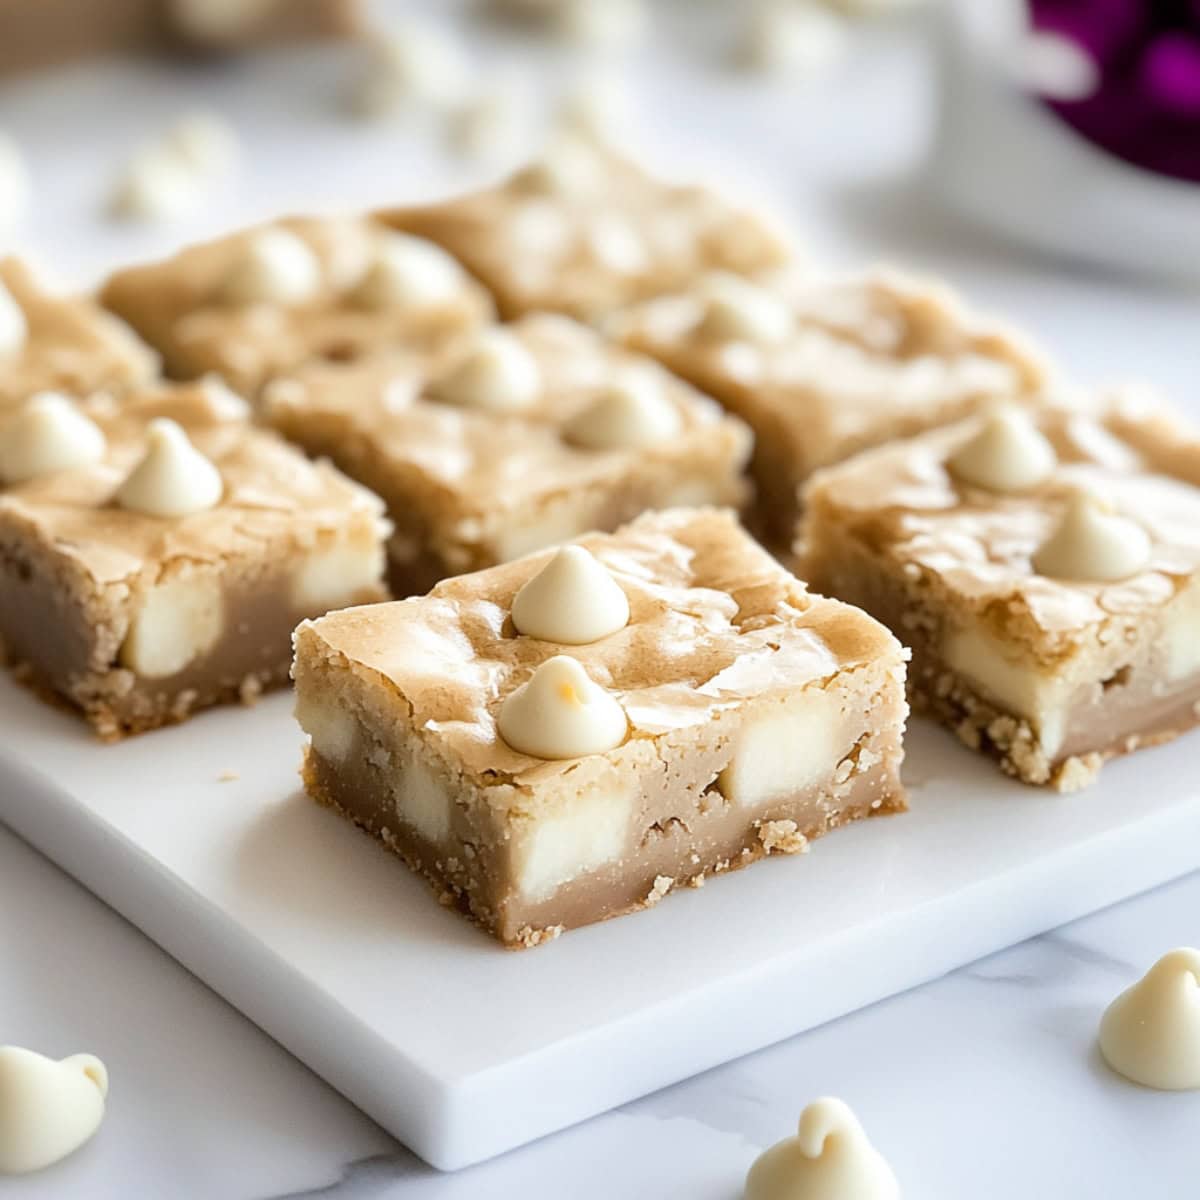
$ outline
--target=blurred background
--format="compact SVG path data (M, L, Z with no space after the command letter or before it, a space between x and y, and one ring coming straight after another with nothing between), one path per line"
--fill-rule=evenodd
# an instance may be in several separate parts
M1014 0L200 0L0 0L0 245L26 253L70 282L89 283L120 263L151 257L246 222L287 212L353 210L462 190L496 178L563 130L607 138L663 175L711 180L728 193L767 203L791 229L814 264L856 264L883 258L948 277L980 303L1028 326L1085 381L1138 376L1185 394L1196 370L1194 280L1200 273L1200 95L1200 5L1193 0L1038 0L1032 8Z

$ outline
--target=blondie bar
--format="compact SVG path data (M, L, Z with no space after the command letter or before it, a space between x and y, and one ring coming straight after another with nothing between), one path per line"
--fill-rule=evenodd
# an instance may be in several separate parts
M303 772L309 793L375 835L506 946L532 946L568 929L655 904L668 892L772 854L802 852L812 840L850 821L906 807L899 776L905 716L905 653L890 632L855 608L811 594L741 530L731 513L710 509L649 513L621 530L442 583L424 597L339 612L297 628L295 670L298 720L310 737Z
M381 600L386 526L379 501L326 464L312 464L272 433L250 426L245 403L214 382L146 389L119 401L105 396L78 403L45 392L12 413L0 431L0 643L10 663L41 692L59 697L79 709L106 740L180 720L199 707L236 699L252 700L263 688L287 682L290 633L298 621L342 605Z
M446 253L423 239L401 235L371 221L346 218L288 218L188 248L164 261L117 271L103 287L100 299L161 353L167 374L186 380L217 372L239 393L252 397L272 377L315 358L347 362L377 348L400 346L428 349L490 317L491 304L485 293Z
M967 745L998 756L1005 770L1025 781L1070 790L1090 782L1106 758L1170 739L1198 721L1200 701L1200 436L1130 398L1099 406L1095 414L1002 410L870 452L816 475L809 486L800 555L814 585L872 612L914 649L910 681L914 704L948 724Z
M799 487L816 468L841 460L860 450L964 417L999 396L1032 400L1048 387L1047 367L1013 332L976 316L945 288L884 269L853 276L797 275L764 286L718 274L684 294L652 301L615 318L614 331L627 345L651 355L747 421L757 435L753 468L759 503L756 525L770 545L782 549L790 540L797 516Z
M535 311L561 312L589 321L651 296L686 287L706 271L718 269L748 274L783 265L792 253L788 242L763 218L700 187L668 184L651 177L634 163L584 139L568 138L550 146L543 156L492 189L426 206L397 209L378 214L389 225L436 241L461 261L492 293L503 317L511 318Z
M263 418L310 453L328 456L351 476L384 498L396 530L390 546L392 591L397 595L418 594L448 575L486 567L593 529L609 530L647 509L689 504L740 505L749 495L743 472L751 441L747 427L655 363L612 346L590 329L562 316L541 315L471 334L434 360L389 352L350 365L316 363L270 385L263 397Z

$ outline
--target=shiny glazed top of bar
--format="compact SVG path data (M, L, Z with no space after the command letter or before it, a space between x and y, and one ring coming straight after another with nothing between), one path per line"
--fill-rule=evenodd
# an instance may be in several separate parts
M649 361L614 347L590 329L564 317L541 314L528 317L508 327L537 361L543 385L535 404L521 413L499 413L443 402L423 394L424 379L440 365L393 352L352 364L315 363L269 386L263 400L268 418L278 416L282 428L316 419L337 421L345 436L358 435L396 473L397 479L414 478L429 493L440 519L481 520L527 503L531 497L547 497L627 477L634 463L676 462L691 443L720 439L729 447L729 459L740 466L750 454L750 430L704 395ZM575 446L564 438L564 427L592 402L617 369L633 364L655 375L680 418L680 433L656 445L601 450Z
M410 343L422 348L489 318L493 308L485 291L464 273L461 289L452 299L432 305L367 308L354 303L347 294L368 270L375 238L387 231L375 221L347 217L327 218L293 217L242 230L212 241L191 246L162 261L118 270L100 292L102 302L133 325L171 359L186 355L195 374L210 370L220 372L236 384L258 386L264 375L314 357L350 357L376 347ZM242 305L225 302L220 293L224 282L256 235L271 228L294 234L311 249L321 268L321 283L313 298L298 304L262 303Z
M1048 411L1036 415L1037 425L1055 448L1059 466L1044 483L1015 494L1000 494L960 483L946 467L947 459L981 428L981 417L865 453L816 475L805 494L815 522L843 528L911 571L931 573L967 609L999 620L1008 635L1019 637L1051 655L1072 645L1075 636L1111 616L1127 616L1168 603L1200 568L1200 435L1148 397L1130 392L1098 403L1095 413ZM1058 525L1069 493L1082 485L1146 528L1153 544L1148 567L1128 579L1113 583L1072 582L1037 575L1030 556Z
M38 391L55 390L78 396L105 389L117 390L150 379L157 368L156 356L121 323L87 296L61 295L47 289L24 262L12 257L0 259L0 282L22 310L29 331L23 346L10 355L0 357L0 415L19 405Z
M548 762L512 751L496 734L495 717L502 701L546 659L564 652L580 661L594 681L613 691L626 710L633 740L707 722L720 712L750 698L825 684L843 671L890 660L900 669L904 652L889 631L857 608L812 594L743 532L731 513L711 508L648 513L614 534L579 538L612 573L629 598L631 617L625 629L588 645L567 647L514 633L509 611L516 591L548 562L553 550L443 582L424 597L339 611L300 627L302 641L317 637L330 652L387 679L418 729L424 728L446 747L448 758L470 770L528 783L590 769L591 759Z
M1044 359L1013 330L973 312L946 286L878 267L865 273L842 275L790 273L765 284L792 310L795 332L774 344L713 340L704 329L705 301L702 289L653 300L614 319L615 332L628 344L651 354L722 396L740 395L747 411L772 417L796 435L810 461L821 461L818 447L870 438L873 427L892 425L904 411L936 413L939 407L961 396L1034 398L1051 384Z
M310 537L323 528L342 529L349 513L358 512L379 523L380 537L387 533L379 499L347 479L327 463L313 463L277 436L249 425L247 404L214 380L188 385L164 385L119 402L103 396L80 403L82 409L104 431L108 444L104 459L96 464L51 474L0 490L0 522L16 522L75 563L102 585L137 575L145 566L178 558L207 562L254 552L257 545L294 529L296 536ZM144 452L145 427L155 417L168 417L183 426L194 446L218 467L225 487L221 501L213 509L178 518L161 518L123 509L113 502L114 493Z
M784 265L792 251L787 239L760 215L734 206L704 187L674 185L657 180L628 159L588 142L597 167L586 186L562 194L530 186L519 171L495 187L431 205L390 210L378 214L383 222L441 243L494 291L504 317L512 317L536 310L560 311L589 320L648 297L685 286L706 271L721 269L750 274Z

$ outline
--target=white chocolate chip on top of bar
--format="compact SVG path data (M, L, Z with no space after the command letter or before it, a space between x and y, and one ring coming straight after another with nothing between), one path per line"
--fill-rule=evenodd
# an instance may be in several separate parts
M1018 492L1034 487L1048 479L1057 465L1057 457L1052 446L1026 413L1009 405L991 412L977 433L961 445L946 462L951 474L964 483L1000 493Z
M0 283L0 358L8 357L22 350L28 338L28 326L24 311L7 287Z
M770 1147L753 1163L746 1180L743 1200L899 1200L901 1191L889 1164L872 1145L854 1113L843 1101L833 1098L821 1098L808 1105L801 1114L797 1134Z
M54 392L44 392L33 397L6 424L0 436L0 482L11 485L55 472L72 469L97 462L105 455L106 441L103 432L66 397Z
M224 488L220 473L214 465L192 445L184 429L171 419L158 418L150 422L146 436L147 450L115 494L117 503L125 509L159 517L182 517L211 509L220 502Z
M565 546L515 594L511 610L514 627L524 635L568 645L580 645L595 642L623 629L629 621L630 611L626 595L609 571L585 547Z
M513 177L511 185L527 192L557 196L579 196L600 186L603 182L602 163L594 148L577 136L558 137L538 158L521 169Z
M104 1063L90 1054L76 1054L58 1061L15 1045L0 1046L0 1174L24 1174L45 1168L74 1152L94 1135L103 1120L109 1079Z
M321 281L321 266L314 252L302 238L285 229L263 229L249 239L221 286L221 297L225 302L236 305L265 304L298 305L311 300L318 291Z
M678 410L667 396L662 378L650 369L628 368L615 374L591 405L578 414L565 428L564 435L568 442L591 449L606 450L639 448L669 441L681 433L682 423Z
M1158 960L1143 978L1116 998L1105 1012L1100 1025L1099 1046L1106 1061L1117 1073L1145 1086L1162 1090L1200 1090L1200 950L1185 947L1173 950Z
M628 731L628 720L621 706L611 695L592 680L578 661L560 654L542 663L527 682L510 694L501 707L497 720L498 734L510 747L520 753L549 760L561 760L603 753L620 745Z
M507 330L491 329L480 333L463 348L431 386L431 396L440 401L492 412L518 412L527 410L535 403L541 391L542 381L537 363L527 348Z
M763 287L727 272L717 272L708 277L703 284L703 310L699 327L700 335L718 342L740 341L755 344L776 344L786 339L794 327L793 315L785 303Z
M377 240L372 260L354 292L355 301L368 309L382 309L392 307L411 308L447 302L455 297L462 285L463 272L454 259L439 247L425 239L401 233L386 233Z
M1117 514L1100 498L1084 490L1077 490L1069 497L1061 521L1049 537L1034 553L1032 563L1037 572L1047 577L1082 582L1114 582L1126 579L1144 569L1150 558L1151 542L1145 530L1135 522Z

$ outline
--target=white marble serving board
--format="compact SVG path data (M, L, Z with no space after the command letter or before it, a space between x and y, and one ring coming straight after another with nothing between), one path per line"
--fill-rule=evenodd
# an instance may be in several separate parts
M911 729L908 771L913 811L837 832L800 857L774 859L674 896L650 911L571 933L531 952L505 952L455 913L439 907L428 887L376 843L304 797L296 774L301 738L282 694L253 708L213 711L185 725L109 746L96 743L74 717L43 706L6 678L0 684L0 818L68 870L430 1163L449 1170L486 1158L943 973L948 969L1200 866L1200 793L1192 768L1196 743L1189 739L1109 765L1099 786L1067 798L1018 786L923 722Z

